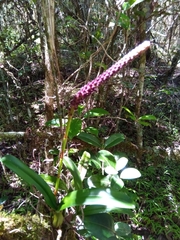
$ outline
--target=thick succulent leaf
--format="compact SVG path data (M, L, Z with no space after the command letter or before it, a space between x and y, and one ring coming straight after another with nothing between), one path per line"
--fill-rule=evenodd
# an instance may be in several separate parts
M104 147L106 148L110 148L117 145L118 144L124 141L125 138L123 134L117 133L116 133L112 135L105 141Z
M71 192L62 199L61 204L60 202L59 210L62 210L66 208L74 206L87 205L104 205L111 209L116 208L125 208L130 209L135 208L135 206L134 202L125 192L121 192L117 191L107 188L94 188L90 189L85 189L74 191Z
M56 210L58 206L56 202L56 199L48 184L35 172L26 165L21 161L15 157L11 155L7 155L0 159L0 160L3 164L14 172L27 183L36 187L44 197L45 200L48 206Z
M98 213L100 214L96 214L85 216L84 219L84 223L87 230L91 232L92 236L96 237L97 238L102 240L106 240L110 237L115 236L114 226L114 222L113 219L110 214L104 213Z

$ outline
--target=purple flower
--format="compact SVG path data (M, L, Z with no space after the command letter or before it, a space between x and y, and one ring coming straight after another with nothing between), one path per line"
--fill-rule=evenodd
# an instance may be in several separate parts
M122 58L116 63L93 80L85 85L76 93L71 102L71 108L72 106L75 110L81 102L87 97L91 95L100 85L109 79L113 76L123 68L130 62L133 60L148 49L150 47L150 43L149 41L145 41L132 50Z

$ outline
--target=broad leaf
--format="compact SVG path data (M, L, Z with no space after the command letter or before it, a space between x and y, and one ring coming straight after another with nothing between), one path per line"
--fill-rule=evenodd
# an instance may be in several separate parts
M107 188L94 188L90 189L85 189L74 191L71 192L64 197L61 202L58 210L62 210L72 206L89 205L104 205L108 207L109 209L120 208L125 208L130 209L135 208L135 205L133 200L124 192L120 192Z
M87 183L89 188L105 188L110 187L110 181L109 176L105 176L97 174L96 175L92 175L87 179Z
M109 212L116 213L126 214L129 215L131 217L135 216L134 215L134 214L131 209L120 208L112 207L112 205L109 209L107 206L99 205L91 205L93 206L89 205L91 206L86 206L83 210L84 215L90 215L100 213L111 213Z
M133 168L127 168L123 170L120 175L120 178L125 179L135 179L141 177L141 174L137 169Z
M77 118L73 119L72 119L70 127L68 137L69 135L70 140L71 139L76 136L76 135L80 133L82 125L82 120Z
M154 121L158 119L153 115L144 115L138 118L140 119L137 120L147 120Z
M113 154L110 152L106 150L101 150L97 153L96 157L101 161L105 163L105 166L113 166L111 167L115 168L116 162Z
M123 2L122 7L123 10L126 11L127 11L130 7L131 6L129 2Z
M118 151L114 153L113 154L117 162L121 157L126 157L127 159L127 155L125 153L121 152L118 152Z
M98 160L96 156L92 156L90 160L91 161L91 165L92 167L97 169L98 170L102 169L102 164L100 160L99 159Z
M26 165L21 161L15 157L11 155L7 155L0 159L0 160L3 164L14 172L27 183L36 187L44 197L45 200L48 206L49 206L53 209L57 210L57 206L56 199L48 184L35 172Z
M124 237L128 236L131 232L131 229L129 225L125 223L121 222L117 222L114 227L115 229L116 234L119 236Z
M107 166L106 168L105 166L105 171L106 173L111 175L116 174L118 173L115 168L114 168L111 166Z
M83 130L86 132L92 134L98 137L99 131L97 128L92 127L88 127Z
M130 19L126 14L122 13L121 13L119 18L118 25L122 26L123 28L128 29L130 26L130 22L131 24Z
M73 177L73 180L74 186L76 190L81 189L83 188L81 178L77 167L73 161L68 157L64 157L63 162L65 166L71 173Z
M146 121L138 120L138 123L142 125L143 126L151 126L151 124L150 123Z
M119 171L124 168L127 164L128 163L128 159L126 157L122 157L118 159L116 163L116 170Z
M124 187L124 182L120 179L118 175L114 175L113 177L112 175L111 182L111 188L115 190L119 190L118 191L122 188Z
M40 175L44 180L44 181L50 185L51 185L55 186L56 180L57 182L57 177L55 176L51 176L47 174L40 174ZM67 193L68 189L64 181L62 181L62 178L59 184L59 189L64 190L65 190Z
M100 147L99 148L101 147L101 143L99 139L100 138L98 138L95 136L91 134L83 132L81 132L77 137L81 140L87 143L96 147Z
M124 141L125 138L123 134L117 133L116 133L112 135L105 141L104 147L106 148L110 148L114 146L115 146L123 141Z
M104 213L98 213L100 214L96 214L85 216L84 219L84 223L87 230L91 232L92 236L96 237L97 238L102 240L106 240L110 237L114 236L114 223L113 219L110 214Z
M80 175L81 181L83 181L86 175L88 167L90 161L90 157L91 157L90 153L86 151L84 151L78 164L78 170Z
M109 112L101 108L95 108L93 109L92 109L89 111L85 113L84 118L97 117L99 117L104 116L109 114Z

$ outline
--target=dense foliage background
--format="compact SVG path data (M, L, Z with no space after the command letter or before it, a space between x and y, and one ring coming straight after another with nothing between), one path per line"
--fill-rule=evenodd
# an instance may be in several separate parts
M80 231L77 218L69 218L76 211L72 208L62 227L63 234L62 239L159 239L178 240L180 233L180 204L179 170L180 150L179 146L180 110L179 98L180 78L180 30L179 1L171 0L131 0L127 1L109 0L104 1L98 0L69 0L62 1L44 0L10 1L0 1L0 153L1 157L11 154L20 159L39 174L46 173L53 176L57 174L57 156L61 147L71 99L80 88L103 72L134 48L145 40L151 40L151 48L113 77L83 102L75 113L65 154L70 150L69 154L77 167L84 151L88 151L93 155L103 148L106 141L112 134L121 134L121 141L109 148L113 154L118 151L125 154L129 161L129 166L137 168L141 173L141 178L130 181L125 180L126 188L137 195L136 207L133 211L134 215L115 213L110 214L114 222L128 223L132 231L130 236L126 225L122 225L128 233L118 238L98 237ZM0 239L40 239L43 234L49 239L56 239L58 230L51 226L51 221L47 216L50 212L48 207L42 202L41 195L1 164L0 189L0 206L2 215L0 221ZM31 215L37 214L37 219L33 218L34 223L41 222L42 229L32 227L32 232L26 227L18 231L20 235L12 235L14 229L19 229L23 226L5 220L9 217L7 213L16 219L18 214L27 218L24 223L28 223ZM69 191L72 172L65 165L62 170L62 178ZM101 167L92 164L88 165L87 178L101 171ZM102 142L100 146L86 135L79 136L80 132L96 136ZM90 113L93 108L98 109L96 113Z

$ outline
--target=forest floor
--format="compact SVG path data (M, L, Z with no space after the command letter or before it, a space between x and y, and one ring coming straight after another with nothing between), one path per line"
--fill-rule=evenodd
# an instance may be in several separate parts
M179 68L173 77L174 81L169 81L167 85L160 86L156 83L156 79L152 77L147 77L145 84L145 94L142 107L142 113L155 115L158 121L150 127L144 128L144 144L145 150L143 158L143 162L140 170L142 174L141 178L131 183L127 183L127 187L135 189L138 196L138 208L135 212L135 217L130 220L133 232L140 236L136 239L161 240L178 240L180 235L180 188L179 184L180 176L180 139L179 135L180 123L180 116L179 112L180 108L179 96L180 92L180 83ZM2 132L19 131L26 132L26 138L16 137L12 139L2 139L0 135L0 154L3 156L7 154L11 154L17 157L33 168L34 170L43 172L47 170L45 164L41 164L45 160L46 138L38 133L48 132L44 124L44 105L43 101L44 95L43 91L44 81L40 80L24 84L21 89L13 87L9 90L10 96L8 108L4 99L4 106L0 114L1 119L0 128ZM31 193L29 187L21 183L16 176L2 166L0 166L1 177L0 178L0 240L33 239L53 239L51 233L51 227L47 216L42 216L41 212L38 208L38 200L35 195ZM136 135L133 123L129 121L114 121L113 118L119 114L119 107L121 96L119 88L123 86L111 82L106 91L106 101L102 106L111 113L112 118L107 121L102 119L101 124L108 133L115 131L119 131L125 134L128 141L127 145L119 146L119 150L125 151L129 158L130 164L134 167L136 155L135 148L128 144L136 142L135 135ZM128 100L125 98L123 99L132 111L134 102L133 97L134 95L133 88L127 91L130 96ZM53 141L59 138L57 130L53 130ZM123 218L120 216L121 221L128 221L127 217ZM30 215L34 220L34 225L30 225L31 220ZM6 214L11 214L11 221ZM127 78L129 84L132 79ZM127 118L124 114L122 118ZM136 84L136 78L133 84ZM24 215L24 219L20 218Z

